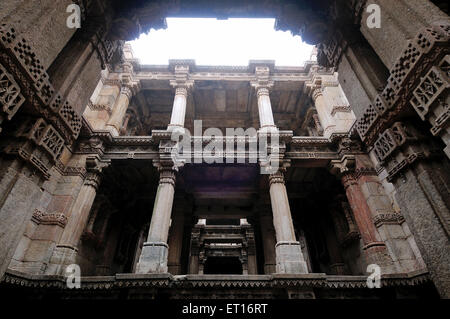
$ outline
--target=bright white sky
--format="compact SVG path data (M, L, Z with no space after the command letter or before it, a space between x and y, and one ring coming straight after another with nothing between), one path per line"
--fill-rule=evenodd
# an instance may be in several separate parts
M197 65L248 65L248 61L252 59L266 59L275 60L277 66L302 66L305 61L309 60L313 47L302 42L299 36L292 36L290 32L274 31L275 19L231 19L226 20L183 18L167 18L168 29L152 30L147 34L143 34L136 40L130 42L136 58L143 64L167 65L169 59L195 59Z

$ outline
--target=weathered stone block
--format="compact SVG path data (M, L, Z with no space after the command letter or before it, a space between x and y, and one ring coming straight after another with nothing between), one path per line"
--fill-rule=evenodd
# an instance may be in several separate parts
M299 242L278 242L275 247L276 251L276 273L295 274L304 274L308 273L307 266L306 262L304 260L300 244Z
M136 273L167 273L168 271L167 260L168 262L168 244L161 242L146 242L143 246L139 261L136 268Z

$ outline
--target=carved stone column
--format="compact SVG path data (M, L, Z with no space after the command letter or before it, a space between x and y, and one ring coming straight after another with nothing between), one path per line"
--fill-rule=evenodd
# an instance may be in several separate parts
M187 102L188 88L187 84L186 86L176 84L175 94L172 111L171 116L170 124L168 126L168 130L172 130L177 127L183 128L184 126L186 110Z
M260 126L260 131L264 132L268 132L277 131L277 128L274 122L273 114L269 94L269 90L274 84L272 80L270 80L270 66L266 65L261 66L255 66L255 75L256 79L249 84L255 88L257 97Z
M106 127L111 129L113 135L119 135L120 129L127 109L129 105L129 102L133 94L132 88L129 86L122 86L119 96L117 100L113 109L112 114L109 120L106 125Z
M331 131L335 126L331 117L331 112L328 107L321 88L315 88L312 95L320 122L324 132L324 136L329 137L331 134L330 130Z
M136 268L136 273L166 273L168 270L168 245L167 243L169 228L175 189L175 171L170 168L164 167L160 167L160 177L158 189L156 194L150 227L147 239L143 246L139 261Z
M275 127L273 116L269 94L269 86L259 86L257 89L258 106L260 125L261 131L271 131L276 130L276 125Z
M83 232L88 222L89 214L95 199L101 178L101 166L97 166L89 168L83 184L67 217L67 223L59 241L54 250L46 272L48 274L61 274L64 272L65 266L76 262L76 256L78 251L77 247Z
M168 126L168 130L171 131L178 127L183 129L184 125L186 112L188 91L194 84L194 81L189 79L189 74L190 68L194 67L195 62L192 60L173 60L169 62L169 67L173 68L174 75L175 79L170 81L170 83L175 89L175 94L171 116L170 122Z
M276 234L277 243L275 247L276 255L276 273L289 273L293 274L298 273L306 273L308 272L306 263L303 257L300 244L296 239L290 210L289 202L286 189L284 182L284 176L282 172L278 171L276 173L269 176L270 190L270 194L273 216L273 222Z
M334 163L334 169L339 170L339 174L342 183L345 189L346 195L351 208L364 245L363 250L365 254L367 264L376 264L380 266L382 273L390 273L395 272L393 262L386 249L386 245L382 240L374 224L372 214L367 201L361 188L359 183L362 175L355 172L355 161L353 156L345 156L339 163Z

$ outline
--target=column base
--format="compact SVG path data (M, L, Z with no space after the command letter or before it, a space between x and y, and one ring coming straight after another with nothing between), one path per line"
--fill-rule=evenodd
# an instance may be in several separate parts
M120 134L119 135L119 130L115 125L111 124L108 124L108 122L105 126L105 129L109 129L112 135L115 136L119 136Z
M276 255L276 273L293 274L304 274L308 273L308 269L302 253L300 243L296 241L283 241L279 242L275 245Z
M167 131L172 132L176 132L180 134L184 134L185 133L185 129L182 125L176 124L169 124L167 128Z
M57 245L54 249L45 273L49 275L65 275L66 267L72 264L76 264L76 260L78 249L75 247L67 245Z
M276 133L278 132L278 128L276 126L272 125L265 125L267 126L262 126L258 131L261 133Z
M139 261L136 268L136 273L168 273L168 245L163 242L144 242Z

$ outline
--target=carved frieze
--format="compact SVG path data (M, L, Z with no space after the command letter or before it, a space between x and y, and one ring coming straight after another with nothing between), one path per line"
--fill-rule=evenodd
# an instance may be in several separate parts
M32 221L39 225L41 224L44 225L55 225L59 226L63 228L66 226L67 222L67 217L62 213L50 213L44 212L38 209L35 209L32 216Z
M381 214L378 214L373 218L375 226L378 227L385 224L400 224L404 222L405 220L403 216L401 214L397 213L385 213Z

